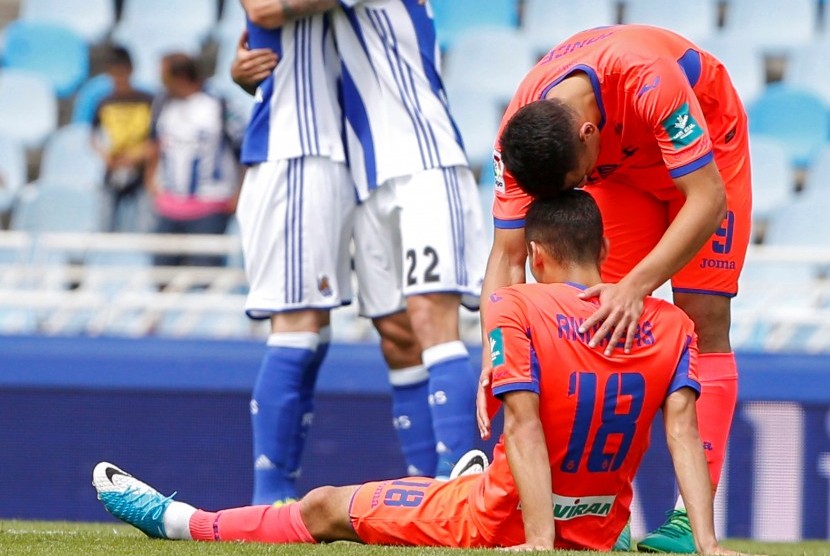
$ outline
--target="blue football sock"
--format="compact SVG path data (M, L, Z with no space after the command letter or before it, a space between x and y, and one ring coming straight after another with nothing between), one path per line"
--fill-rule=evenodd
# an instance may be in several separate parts
M299 428L295 434L296 440L289 446L288 469L294 476L298 476L300 472L300 466L304 448L314 417L314 397L317 378L321 367L329 348L331 336L331 328L327 326L320 329L319 336L319 343L310 362L305 371L300 385L299 396L300 419L298 424Z
M393 420L409 475L425 476L430 477L434 476L437 462L436 445L429 402L429 375L425 367L418 366L404 369L390 370L389 379L392 386L392 404Z
M290 467L290 453L298 441L302 412L300 401L303 378L314 357L319 339L316 333L273 333L268 340L268 347L263 359L253 391L251 405L254 457L254 487L253 504L268 504L287 498L297 498L295 483L295 470Z
M473 448L476 431L475 404L477 377L471 364L467 350L462 341L453 341L437 345L423 351L422 359L430 374L429 385L431 407L438 460L436 476L447 477L457 460L467 451Z

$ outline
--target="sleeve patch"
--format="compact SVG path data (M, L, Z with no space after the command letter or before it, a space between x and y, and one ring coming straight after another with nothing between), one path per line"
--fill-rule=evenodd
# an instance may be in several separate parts
M661 124L671 141L675 149L678 150L690 145L703 135L703 130L690 112L689 103L684 103L664 120Z
M494 368L505 364L505 359L503 333L501 328L492 329L489 334L489 339L491 364Z

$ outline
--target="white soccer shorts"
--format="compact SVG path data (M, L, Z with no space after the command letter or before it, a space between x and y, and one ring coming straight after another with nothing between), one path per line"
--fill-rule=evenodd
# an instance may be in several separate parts
M486 262L488 245L477 186L469 168L457 166L425 170L412 175L389 180L373 192L368 199L357 208L354 229L355 269L357 276L360 313L365 316L377 317L397 312L405 307L405 297L412 295L441 292L462 294L462 304L471 309L477 309Z
M245 306L246 313L253 318L266 318L275 313L305 309L331 309L351 301L350 259L349 246L356 202L352 182L346 166L323 157L303 157L257 164L247 170L240 195L237 212L249 290Z

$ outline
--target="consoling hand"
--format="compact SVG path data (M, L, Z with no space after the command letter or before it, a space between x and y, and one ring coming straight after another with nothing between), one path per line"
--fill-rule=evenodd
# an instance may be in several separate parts
M267 48L249 49L247 44L248 34L243 32L237 45L236 56L231 66L231 76L234 82L247 91L252 94L260 83L269 76L277 65L279 59L276 53Z
M609 339L605 349L605 354L610 355L619 342L624 339L624 353L629 353L636 337L638 326L638 321L643 311L645 295L641 292L640 288L628 286L621 282L617 284L602 283L588 288L581 293L579 297L585 299L597 297L600 303L598 309L587 319L579 329L579 333L590 332L596 325L600 326L592 335L589 342L590 347L597 347L605 338Z

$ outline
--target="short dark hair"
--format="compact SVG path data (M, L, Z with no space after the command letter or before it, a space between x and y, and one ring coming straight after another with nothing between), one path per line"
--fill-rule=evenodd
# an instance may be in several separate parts
M131 56L129 50L122 46L116 45L111 47L105 58L105 65L108 67L118 66L132 69L133 65Z
M558 263L590 264L598 262L603 242L603 225L599 209L593 197L583 190L566 190L554 195L536 199L531 205L525 217L525 238L527 242L534 241L543 246Z
M196 60L192 57L186 54L177 52L165 55L163 59L167 66L167 71L171 77L176 77L183 78L192 83L199 82L201 78L200 69Z
M577 167L578 157L583 147L580 142L577 130L578 121L575 111L559 99L545 99L530 103L518 110L507 123L500 139L501 157L505 168L516 180L520 188L532 197L543 197L565 189L565 175Z

